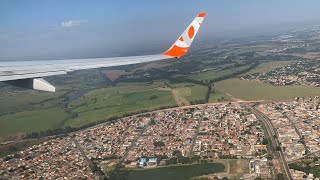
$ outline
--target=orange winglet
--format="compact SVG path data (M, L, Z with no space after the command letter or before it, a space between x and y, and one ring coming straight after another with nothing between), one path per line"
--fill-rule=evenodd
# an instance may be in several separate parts
M162 54L169 56L176 57L180 57L187 53L187 52L189 49L190 48L186 47L185 48L174 45L172 46L174 47L172 47L167 51L164 53Z
M197 15L197 16L181 35L169 49L165 52L162 54L164 55L172 57L180 57L186 54L188 51L204 19L206 15L206 13L201 13Z
M198 17L205 17L206 15L206 13L204 12L199 14L198 13Z

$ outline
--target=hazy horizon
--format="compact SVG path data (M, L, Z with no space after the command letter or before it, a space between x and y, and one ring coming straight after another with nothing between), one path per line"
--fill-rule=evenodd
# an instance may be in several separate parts
M130 54L135 55L149 53L159 53L167 49L177 38L196 15L204 10L208 15L195 43L205 42L211 39L243 36L268 35L301 25L312 24L320 24L320 13L318 9L320 2L315 0L304 1L294 0L284 0L280 2L276 0L264 1L256 1L252 0L242 1L225 0L227 1L209 0L197 1L185 0L173 1L165 0L160 2L140 1L140 3L122 0L105 2L69 1L50 2L44 1L0 1L1 16L0 21L0 61L10 60L41 59L51 59L113 56Z

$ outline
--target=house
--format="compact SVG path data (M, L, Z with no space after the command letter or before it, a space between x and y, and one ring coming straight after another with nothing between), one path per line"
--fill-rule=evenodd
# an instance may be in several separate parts
M139 163L139 167L145 167L143 166L147 165L147 158L140 158Z
M138 166L142 168L146 166L149 167L156 167L157 165L157 163L158 159L153 157L151 158L140 158L139 162L138 160L139 164Z
M149 158L149 160L147 162L147 166L152 167L156 167L157 165L157 158Z

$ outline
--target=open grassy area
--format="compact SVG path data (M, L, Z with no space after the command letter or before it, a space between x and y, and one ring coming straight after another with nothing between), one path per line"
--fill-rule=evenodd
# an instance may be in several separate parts
M201 85L189 83L177 83L179 84L174 84L170 85L174 88L174 91L176 94L181 100L184 105L188 105L191 103L189 102L194 102L197 100L204 100L207 91L207 87Z
M62 104L63 100L62 96L67 92L63 91L52 93L27 90L20 92L21 91L6 92L0 95L0 136L5 136L24 133L44 130L56 128L60 127L63 123L69 116L67 112L63 109Z
M232 175L235 175L235 177L238 177L246 173L249 173L249 160L243 159L238 159L236 160L228 160L229 167L229 171L228 173Z
M212 162L216 163L220 163L225 165L225 170L224 172L216 173L215 174L220 177L228 177L229 179L236 180L241 179L244 174L249 173L249 161L251 160L245 159L216 159ZM206 176L201 176L196 178L192 178L190 179L194 180L206 179Z
M244 74L242 75L247 75L255 73L260 73L269 71L282 67L286 66L292 63L292 61L273 61L269 62L264 62L260 64L255 68Z
M159 168L146 170L135 170L130 172L129 175L128 180L150 180L148 179L156 180L183 180L207 174L222 172L225 170L225 166L223 164L219 163L209 163L205 164L190 165L180 166L175 166Z
M210 70L203 72L197 73L190 75L191 80L192 79L199 80L211 80L216 79L221 77L230 75L237 72L242 71L249 68L249 66L242 66L240 67L232 68L224 70Z
M120 116L127 113L138 112L142 110L152 110L166 106L174 106L175 102L170 89L166 89L162 81L151 83L120 83L116 86L112 86L108 88L102 88L91 91L70 102L68 110L64 108L64 101L66 92L62 91L54 93L50 93L35 91L10 92L0 95L0 126L0 136L5 136L19 134L29 132L35 132L67 126L77 127L113 116Z
M63 122L70 116L63 109L59 108L50 108L48 109L41 109L29 111L25 111L7 115L4 115L0 117L0 136L11 135L19 133L30 132L40 131L43 130L56 128L60 127Z
M225 94L218 91L213 92L215 93L210 93L209 100L208 102L211 103L221 102L226 101L230 101L230 98Z
M159 83L154 83L149 85L135 84L120 85L119 87L113 87L100 89L92 91L88 93L76 100L69 104L73 114L77 114L77 117L68 120L65 125L76 127L84 125L88 123L104 119L115 116L120 116L124 114L141 111L142 110L153 110L162 107L175 105L175 102L171 92L166 89L163 89L163 84Z
M304 97L320 95L320 87L303 86L299 86L295 85L291 86L275 86L268 84L255 81L242 80L236 79L229 79L215 83L215 88L223 92L230 94L235 97L240 99L247 100L284 100L293 99L296 97Z
M56 99L66 93L65 91L60 91L55 93L43 92L28 90L27 91L17 92L7 92L0 94L0 114L6 114L12 112L17 112L22 111L26 109L30 109L32 105L34 105L39 104L52 99Z

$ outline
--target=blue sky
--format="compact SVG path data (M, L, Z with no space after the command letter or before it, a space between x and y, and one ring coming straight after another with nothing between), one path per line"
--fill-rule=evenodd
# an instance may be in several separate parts
M200 43L204 38L218 36L224 32L234 32L252 29L261 29L273 31L273 27L310 22L320 22L320 0L163 0L159 1L143 0L115 0L101 1L95 0L91 1L83 0L0 0L0 60L40 58L47 59L78 57L97 57L121 55L126 52L147 53L156 53L169 47L191 21L199 12L206 11L208 15L197 39Z

